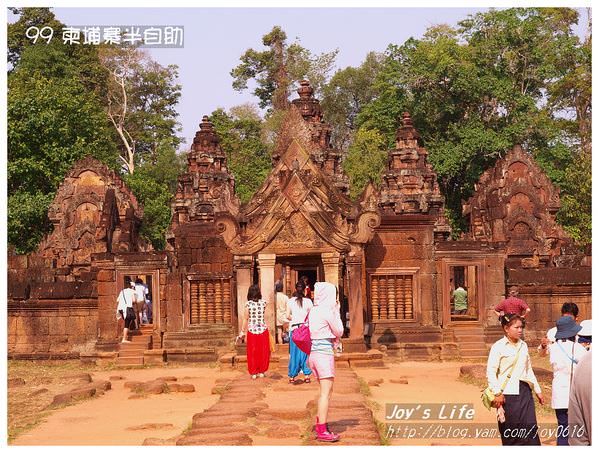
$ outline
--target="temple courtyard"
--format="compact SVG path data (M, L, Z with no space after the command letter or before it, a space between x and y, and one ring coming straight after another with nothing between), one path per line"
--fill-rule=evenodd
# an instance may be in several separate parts
M86 365L77 360L45 361L8 361L8 432L10 445L315 445L312 427L318 390L318 382L288 384L285 355L279 353L265 378L252 381L241 365L236 369L215 363L154 365L137 368L117 368L112 364ZM501 445L498 437L485 437L485 428L496 427L494 413L486 410L480 401L480 390L484 385L484 361L403 361L386 356L378 367L351 367L340 360L329 416L331 428L342 435L341 445ZM474 410L469 420L459 419L459 411L454 411L453 420L426 421L414 415L408 420L386 420L386 405L400 404L418 410L419 405L447 402L443 417L451 416L451 409L470 403ZM532 350L534 365L546 399L551 400L551 371L546 358L538 358ZM537 408L537 421L544 426L555 426L554 412L546 406ZM456 426L451 435L417 428L424 424L424 428L437 426L441 429ZM542 436L543 445L555 445L555 437ZM469 426L466 439L462 428Z

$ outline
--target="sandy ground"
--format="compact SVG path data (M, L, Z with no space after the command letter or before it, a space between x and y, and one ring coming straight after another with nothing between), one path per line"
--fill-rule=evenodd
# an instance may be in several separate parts
M152 437L166 439L180 434L190 427L192 416L213 405L219 398L219 394L210 394L217 378L231 378L240 375L240 371L221 371L217 368L204 367L200 368L183 367L96 371L92 372L94 381L108 380L110 376L120 375L126 379L112 381L112 388L102 396L54 411L47 419L33 429L18 436L11 445L141 445L146 438ZM366 398L371 401L375 418L380 422L385 422L385 403L472 403L475 410L474 420L469 423L486 423L496 427L496 420L493 412L487 411L480 401L480 392L476 386L458 380L460 362L388 362L386 369L359 368L355 370L360 378L367 382L373 379L383 379L382 385L370 387L371 395ZM196 391L192 393L172 393L153 395L140 399L128 399L133 394L123 386L126 381L148 381L165 376L176 376L179 382L194 384ZM267 392L265 401L271 408L280 409L293 407L304 408L307 402L318 394L318 384L313 382L292 388L283 385L277 385ZM389 439L390 445L500 445L500 439L407 439L403 437ZM551 413L544 413L538 419L539 423L556 423ZM130 429L145 424L169 424L172 426L148 428L139 430ZM298 439L279 439L278 445L298 445ZM286 381L286 370L281 366L270 371L282 374L281 384ZM273 445L273 439L256 439L254 445ZM391 379L407 378L408 384L391 383ZM543 443L552 445L554 441L543 439Z
M103 396L57 410L48 418L32 430L22 434L15 439L12 445L140 445L148 437L168 438L179 434L188 427L194 414L214 404L219 398L219 394L210 394L216 379L236 376L240 373L236 371L221 372L216 368L201 367L203 368L159 368L101 371L92 372L94 381L108 380L110 376L124 376L124 380L111 381L112 389L106 392ZM194 384L196 392L190 393L173 393L153 395L140 399L128 399L132 394L130 389L124 388L125 381L148 381L165 376L174 376L178 378L178 382ZM130 428L149 423L172 424L170 428L134 430Z
M366 368L357 370L358 376L367 381L381 378L385 381L378 386L370 386L371 395L369 399L377 403L377 409L373 412L377 420L384 423L392 423L385 419L385 405L389 403L411 403L415 406L420 403L455 403L458 407L465 403L471 403L474 410L474 416L472 421L445 421L436 423L468 423L497 425L495 412L487 410L482 404L478 387L458 380L461 363L455 362L399 362L395 363L387 363L389 370L370 369ZM403 437L395 438L391 435L388 442L392 445L501 445L500 439L451 439L443 438L439 439L407 438ZM537 418L538 423L555 423L555 418L546 413ZM390 379L399 379L406 378L409 384L390 383ZM545 399L550 401L550 394L545 393ZM541 439L543 443L552 443L546 439ZM407 423L404 421L393 421L393 423Z

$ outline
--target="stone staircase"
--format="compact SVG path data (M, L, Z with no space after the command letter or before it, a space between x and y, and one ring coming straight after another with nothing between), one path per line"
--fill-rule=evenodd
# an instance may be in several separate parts
M197 361L201 362L216 361L220 355L229 352L233 349L233 342L236 334L231 325L227 324L198 324L200 325L189 326L187 330L183 332L166 332L163 339L163 349L166 351L167 361Z
M153 324L143 324L138 331L132 331L130 335L131 343L120 343L116 364L119 367L142 366L144 363L144 351L152 348L152 340Z
M485 340L485 334L483 326L473 325L458 325L454 327L454 337L459 349L461 358L470 359L486 359L488 356L488 349Z

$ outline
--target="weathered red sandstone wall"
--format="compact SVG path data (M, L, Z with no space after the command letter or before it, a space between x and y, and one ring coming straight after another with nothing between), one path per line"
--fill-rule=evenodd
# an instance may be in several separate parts
M68 301L44 300L39 300L34 303L29 301L10 304L8 308L8 358L57 358L78 357L79 353L92 351L96 343L98 318L96 299L73 299Z
M422 325L437 325L437 310L434 305L435 297L435 267L433 253L433 225L423 225L419 228L404 226L387 227L383 225L376 233L374 238L366 247L367 293L370 297L370 272L388 269L398 274L414 272L413 277L416 281L418 290L413 296L414 303L415 321Z
M591 267L579 267L576 268L512 269L508 271L508 285L519 285L520 297L531 307L531 312L527 317L527 338L533 339L540 339L548 329L555 326L555 322L561 315L561 305L566 302L575 302L579 308L579 315L578 320L591 319L592 315L592 282Z
M77 282L55 281L57 270L52 268L52 263L36 255L21 256L10 254L8 258L7 327L8 357L30 358L75 357L81 352L93 349L97 335L97 288L95 282L95 273L90 271L81 275L87 280Z

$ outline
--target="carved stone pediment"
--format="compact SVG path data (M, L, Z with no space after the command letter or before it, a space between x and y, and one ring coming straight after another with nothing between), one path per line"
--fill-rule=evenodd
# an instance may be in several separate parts
M315 250L332 250L344 252L350 249L350 242L365 242L372 236L374 227L381 221L373 208L368 214L341 192L313 158L314 153L320 148L312 139L311 130L296 107L292 105L284 121L279 137L274 168L263 185L246 205L241 208L239 231L233 222L225 219L218 222L218 228L235 255L253 254L264 249L294 250L298 247Z
M496 243L505 242L510 266L540 267L554 265L563 248L567 247L571 241L563 230L555 221L555 215L559 207L559 189L555 187L536 163L530 154L517 145L503 158L497 161L494 167L483 173L475 187L476 193L463 206L463 213L470 216L470 234L473 239ZM515 257L510 261L509 256Z
M54 227L53 231L44 239L38 248L38 253L45 258L53 260L55 268L71 267L67 273L91 266L91 254L96 253L124 251L137 251L139 247L137 233L143 213L134 195L117 174L109 169L101 162L91 157L86 157L76 163L65 177L48 212L48 216Z

